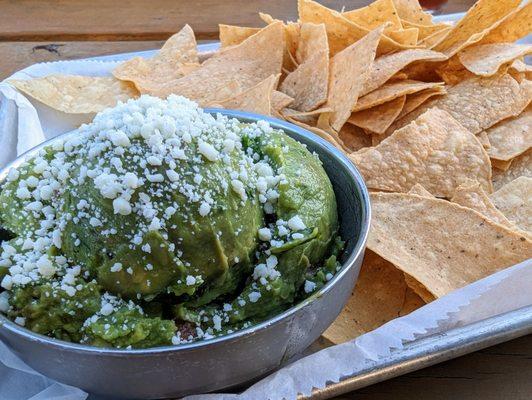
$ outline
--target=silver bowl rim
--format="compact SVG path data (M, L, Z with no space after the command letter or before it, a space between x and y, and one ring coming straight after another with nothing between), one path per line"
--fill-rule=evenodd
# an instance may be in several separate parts
M361 213L361 226L357 242L348 258L343 262L342 267L320 290L281 313L250 327L236 331L232 333L194 342L176 345L161 346L143 349L128 349L104 348L65 341L36 333L13 322L0 312L0 329L5 329L27 340L33 341L46 346L88 353L94 353L109 356L121 357L130 356L141 356L171 352L184 352L227 342L232 342L247 336L253 335L288 318L329 291L344 277L364 250L368 238L371 218L371 210L369 193L362 176L349 158L326 140L313 133L294 124L276 118L250 112L212 108L204 108L204 111L213 114L221 114L231 118L252 122L260 120L267 121L272 127L292 132L313 142L331 155L334 160L344 166L360 189ZM76 134L76 129L59 135L43 142L22 154L0 170L0 184L4 181L10 169L17 167L44 147L59 139Z

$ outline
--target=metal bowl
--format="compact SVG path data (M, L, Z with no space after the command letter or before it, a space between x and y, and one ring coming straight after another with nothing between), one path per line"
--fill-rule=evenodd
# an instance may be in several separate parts
M339 211L341 236L346 242L346 248L341 258L342 268L321 290L282 313L250 328L217 338L188 344L137 350L106 349L62 341L34 333L0 315L0 338L22 359L36 370L60 382L81 388L89 392L120 398L166 398L226 389L250 382L270 372L300 353L319 337L338 315L350 296L361 266L369 228L370 214L369 197L362 177L347 157L323 139L290 123L250 113L217 109L206 109L212 113L216 112L248 122L267 120L272 126L283 130L290 136L307 146L310 151L317 153L334 187ZM4 181L10 168L18 166L29 156L34 156L43 146L53 143L53 139L23 154L0 172L0 184ZM76 134L72 132L61 136Z

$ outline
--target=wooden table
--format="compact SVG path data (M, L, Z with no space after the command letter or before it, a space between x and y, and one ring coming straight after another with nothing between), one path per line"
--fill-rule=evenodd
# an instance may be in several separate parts
M296 20L296 1L244 0L199 0L195 1L163 0L0 0L0 81L19 69L37 62L82 58L92 56L158 48L162 42L186 23L191 25L200 40L217 39L217 23L237 24L247 26L260 26L261 22L257 15L258 9L284 19ZM501 399L523 400L532 398L532 336L528 336L425 369L345 395L342 399L372 400L389 399L399 400L424 399L492 400ZM464 11L472 4L473 0L449 0L436 12L449 13ZM344 6L351 8L367 4L369 0L322 0L325 5L340 9ZM437 0L425 1L432 5L442 3Z

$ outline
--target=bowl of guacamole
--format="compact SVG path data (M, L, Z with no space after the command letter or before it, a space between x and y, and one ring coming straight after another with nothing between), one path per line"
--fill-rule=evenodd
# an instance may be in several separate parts
M367 193L356 170L343 155L321 139L290 124L244 112L202 109L184 97L172 96L165 100L146 95L98 113L92 122L48 142L20 157L0 174L0 311L2 315L0 336L32 366L57 380L100 393L131 398L177 396L192 392L214 390L245 382L279 365L309 345L333 321L347 300L359 270L368 229L369 213ZM76 363L76 375L65 365ZM140 373L147 377L146 383L138 379Z

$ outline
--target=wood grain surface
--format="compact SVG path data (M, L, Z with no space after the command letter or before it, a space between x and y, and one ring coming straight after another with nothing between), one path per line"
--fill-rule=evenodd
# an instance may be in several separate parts
M183 0L0 0L0 80L25 67L38 62L64 60L158 48L164 40L187 23L193 27L199 39L212 39L217 37L219 23L235 24L247 26L260 26L261 22L257 15L259 10L280 18L296 19L296 0L273 1L269 0L197 0L193 2ZM501 399L522 400L532 399L532 336L528 336L362 389L344 396L336 400L412 400L497 400ZM473 0L426 0L425 4L437 9L436 13L450 13L464 11L473 4ZM324 4L340 10L344 5L347 10L367 4L370 0L319 0Z
M211 39L217 37L219 23L253 26L262 26L257 11L268 13L275 17L291 20L297 20L297 1L293 0L272 1L268 0L200 0L196 1L182 0L90 0L0 0L0 40L22 40L27 41L58 40L159 40L167 38L187 23L191 25L200 39ZM427 2L436 7L444 2L437 12L449 13L462 11L473 2L469 0L459 0L443 1L434 0ZM325 5L339 10L356 8L371 2L370 0L319 0Z

